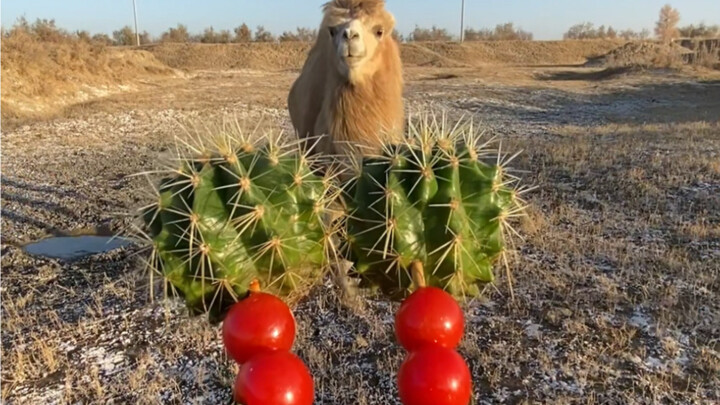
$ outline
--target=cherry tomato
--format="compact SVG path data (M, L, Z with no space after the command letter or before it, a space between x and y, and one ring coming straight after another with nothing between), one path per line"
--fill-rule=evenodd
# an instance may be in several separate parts
M284 351L266 352L253 357L242 366L235 382L234 397L235 401L244 405L312 405L314 398L314 383L309 371L301 359L292 353Z
M420 349L410 353L403 363L398 373L398 382L400 398L404 405L468 405L471 397L471 378L469 368L463 359L455 350L432 344L428 344Z
M404 300L395 317L395 330L396 336L401 345L409 351L413 351L429 343L437 344L444 347L454 349L459 343L462 338L464 326L464 318L462 310L456 301L451 295L436 287L421 287Z
M278 350L289 351L293 345L296 327L294 318L288 306L279 298L270 294L259 292L252 292L249 297L233 305L229 311L223 323L223 342L228 353L237 363L242 364L258 353Z

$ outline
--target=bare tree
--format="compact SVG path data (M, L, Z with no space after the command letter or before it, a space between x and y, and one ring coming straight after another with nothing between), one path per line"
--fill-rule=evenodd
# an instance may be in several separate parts
M645 29L639 32L628 29L620 31L619 32L611 26L607 26L602 25L596 28L592 23L586 22L571 26L564 35L564 39L612 39L621 38L627 40L633 40L646 39L649 35L649 31Z
M284 31L277 39L281 42L287 42L300 41L297 35L294 33L290 31Z
M199 42L206 43L229 43L231 40L231 35L229 30L222 30L217 33L212 26L205 29L202 35L199 36Z
M255 41L258 42L274 42L275 38L271 32L264 30L266 29L262 26L258 26L255 33Z
M564 39L589 39L597 37L597 31L592 23L588 22L583 22L585 23L576 24L570 27L567 32L563 35Z
M680 19L680 15L677 9L672 8L672 5L667 4L660 10L659 19L656 24L655 31L656 36L662 41L669 42L673 39L679 37L678 24Z
M597 30L596 35L597 38L606 38L607 34L606 28L605 25L601 25Z
M186 26L182 24L178 24L176 28L169 28L167 32L162 33L161 38L160 37L161 42L190 42L190 35Z
M697 26L692 24L678 29L681 37L690 38L716 38L720 37L720 25L708 25L701 23Z
M90 43L92 42L92 37L90 33L86 30L76 30L75 35L79 40L83 42Z
M244 23L240 26L235 28L234 31L235 34L234 41L238 43L243 42L248 42L252 41L252 33L247 24Z
M135 34L133 30L128 24L119 30L113 31L112 37L116 45L121 45L130 46L135 44Z
M500 24L495 27L494 34L497 40L532 40L533 38L532 33L523 30L519 28L516 28L512 22L509 22L504 24Z
M492 41L515 40L533 40L533 34L531 33L515 27L513 22L502 24L498 24L494 30L486 29L482 29L476 30L471 28L465 29L465 40L470 41Z
M92 36L92 41L103 45L108 45L106 46L112 45L113 41L107 34L101 33L99 33Z
M277 39L282 42L294 41L305 42L314 42L317 37L317 30L309 29L311 28L298 27L295 33L288 31L283 32L281 36Z
M416 26L414 30L410 35L408 39L410 41L448 41L452 40L452 37L445 28L438 28L437 26L433 26L429 29Z
M228 43L232 42L232 35L230 31L226 29L224 29L219 32L216 36L216 42L221 43Z
M61 42L67 39L70 35L70 33L63 29L57 27L54 19L38 19L29 26L26 20L23 18L19 20L18 26L20 26L27 31L31 32L38 39L43 42Z
M139 32L139 36L140 44L149 44L153 42L154 42L154 40L151 36L149 32L145 31L144 31L140 33Z
M314 42L317 38L317 29L313 29L305 27L299 27L295 30L297 31L297 36L300 41L307 42Z

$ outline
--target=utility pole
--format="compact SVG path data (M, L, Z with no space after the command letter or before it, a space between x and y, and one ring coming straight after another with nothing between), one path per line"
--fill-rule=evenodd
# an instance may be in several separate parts
M134 23L135 28L136 44L138 46L140 46L140 39L138 29L137 17L137 13L136 0L133 0Z
M464 26L465 6L465 0L462 0L461 14L460 27L461 32L460 35L460 42L464 42L465 33L464 30Z

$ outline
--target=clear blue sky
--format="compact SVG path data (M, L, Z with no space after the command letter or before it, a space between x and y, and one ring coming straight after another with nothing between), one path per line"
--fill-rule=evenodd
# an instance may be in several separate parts
M492 27L499 23L512 21L524 29L534 33L536 39L559 39L569 26L586 20L597 25L611 25L617 29L652 29L659 10L668 0L466 0L466 26L475 28ZM155 35L178 23L186 24L192 32L198 32L211 25L216 29L230 29L245 22L253 28L260 25L276 33L299 26L316 27L320 20L320 7L325 0L137 0L140 30L146 30ZM21 15L33 22L36 18L54 18L60 27L72 30L83 29L94 33L103 32L108 34L126 24L133 25L132 0L2 0L0 12L3 26L9 26ZM458 33L461 0L387 0L387 8L395 14L399 30L406 35L417 25L428 27L434 24L448 29L454 34ZM720 0L676 0L672 5L681 11L681 25L704 22L710 24L720 23Z

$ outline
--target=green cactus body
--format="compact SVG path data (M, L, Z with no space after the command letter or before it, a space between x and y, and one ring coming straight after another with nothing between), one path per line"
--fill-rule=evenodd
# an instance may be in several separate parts
M155 273L163 277L171 291L183 298L192 313L209 313L212 319L220 317L229 306L247 293L250 283L257 278L264 288L278 294L287 294L318 279L328 263L332 233L324 225L323 220L336 193L331 181L314 174L305 155L294 147L274 140L258 149L238 141L220 143L225 146L202 154L205 158L182 159L182 168L160 182L157 203L142 210L143 230L154 248L150 263Z
M356 270L363 284L377 287L390 294L404 293L413 284L409 269L414 261L423 264L425 284L440 287L457 295L477 295L481 285L493 281L493 265L502 254L505 246L503 234L507 219L522 210L515 190L507 186L509 179L500 165L483 163L478 157L485 152L477 143L477 138L469 127L458 127L448 132L440 124L425 122L411 131L412 138L405 144L387 146L382 156L364 158L354 183L346 190L348 197L347 239Z

